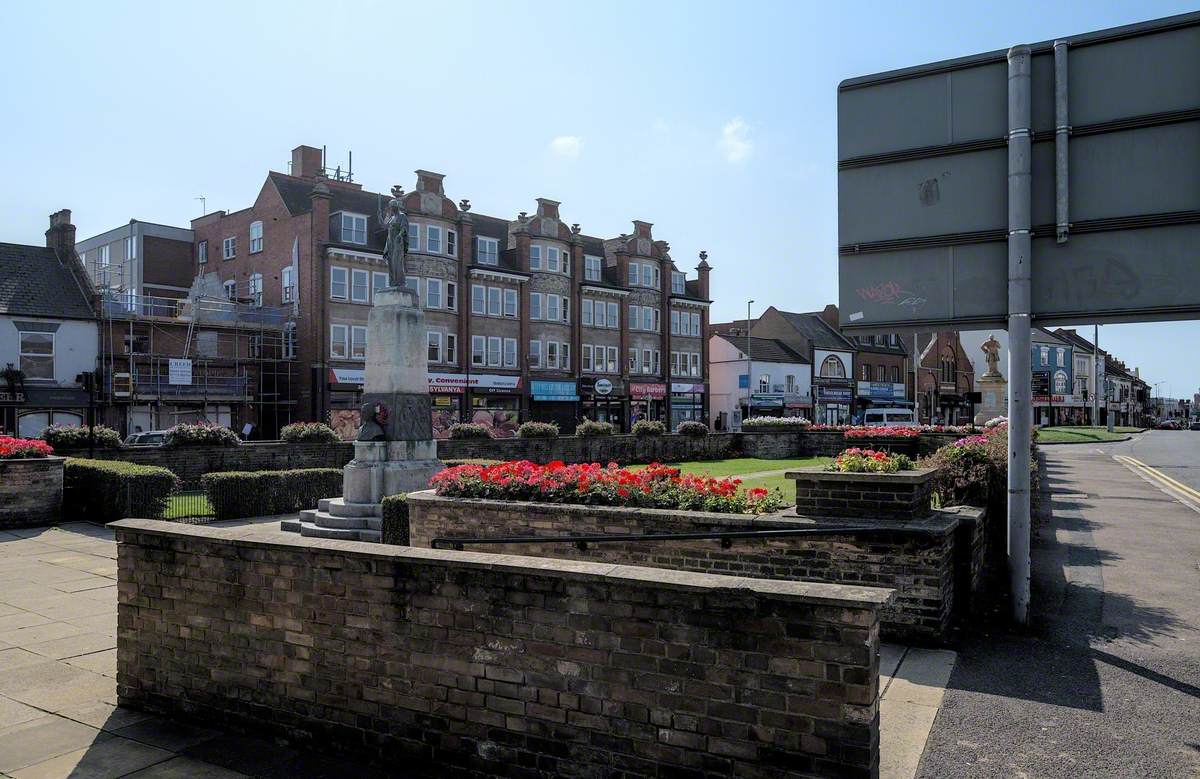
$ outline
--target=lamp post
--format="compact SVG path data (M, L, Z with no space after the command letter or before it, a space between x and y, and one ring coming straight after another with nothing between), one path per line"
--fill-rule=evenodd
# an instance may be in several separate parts
M746 334L747 381L746 394L746 411L743 420L743 422L750 417L751 409L751 390L752 360L750 348L751 306L755 301L752 299L747 301Z

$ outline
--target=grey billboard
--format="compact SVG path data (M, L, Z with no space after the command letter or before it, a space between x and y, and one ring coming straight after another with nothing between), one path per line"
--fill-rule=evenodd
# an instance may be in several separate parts
M1031 45L1032 214L1031 313L1036 324L1200 318L1200 131L1200 12L1062 39L1057 73L1054 41ZM843 81L838 91L839 239L839 311L847 328L1004 326L1008 312L1009 71L1004 50Z

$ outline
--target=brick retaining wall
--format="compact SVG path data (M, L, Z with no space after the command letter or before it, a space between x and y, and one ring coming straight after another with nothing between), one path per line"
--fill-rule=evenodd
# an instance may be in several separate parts
M259 729L375 754L408 772L437 776L621 775L658 776L878 776L879 754L878 671L879 610L891 597L888 590L693 574L609 565L506 557L311 539L239 537L236 530L127 520L118 522L118 696L122 704L215 724Z
M32 527L56 524L61 520L63 493L63 474L64 458L52 456L43 458L13 459L0 459L0 529Z
M429 548L434 537L477 537L639 534L839 527L848 524L879 528L870 534L841 533L825 536L736 539L727 550L716 540L654 542L638 541L589 544L583 551L570 543L545 543L466 546L470 550L627 564L793 581L802 580L895 588L896 600L881 613L885 638L939 644L945 639L955 607L955 540L966 518L983 523L983 511L965 506L916 521L889 520L823 521L781 513L761 516L555 504L520 503L438 497L429 491L409 494L409 544ZM969 559L961 563L968 572L975 563Z
M818 468L807 468L787 472L787 477L795 483L795 509L798 514L855 518L865 517L909 519L918 519L929 515L934 478L939 470L935 468L916 469L894 473L857 473L833 472Z

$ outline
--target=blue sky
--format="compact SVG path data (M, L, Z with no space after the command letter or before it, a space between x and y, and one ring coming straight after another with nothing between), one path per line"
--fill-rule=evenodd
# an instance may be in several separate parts
M223 3L20 3L4 9L9 35L0 54L0 97L6 185L0 188L0 240L38 243L53 209L71 207L82 238L135 218L182 225L199 214L201 194L211 210L248 206L269 168L285 171L290 149L298 144L327 145L333 162L354 151L356 179L371 189L413 185L416 167L444 173L450 197L469 197L476 211L511 218L542 196L562 201L563 218L603 237L631 230L631 219L650 220L679 265L692 272L698 250L707 249L714 269L714 320L744 316L746 299L795 310L814 309L836 300L836 85L843 78L1189 11L1185 2L886 3L526 2ZM1175 395L1191 394L1200 382L1195 360L1180 360L1180 349L1196 344L1200 324L1104 326L1101 343Z

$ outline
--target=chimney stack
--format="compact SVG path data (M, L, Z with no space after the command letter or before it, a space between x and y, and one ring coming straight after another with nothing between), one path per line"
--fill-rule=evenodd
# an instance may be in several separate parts
M710 300L710 275L711 267L707 262L707 252L702 250L699 254L700 262L696 267L698 276L700 297L705 300Z
M827 323L832 328L840 332L839 312L838 307L834 304L828 304L819 315L821 319Z
M417 174L417 181L416 190L419 192L429 192L440 196L444 196L444 174L419 169L414 172Z
M63 209L50 215L50 226L46 233L46 246L56 251L62 260L70 259L75 249L76 228L71 222L71 210Z
M291 175L303 178L315 178L322 170L322 150L311 146L302 145L292 149L292 156Z

